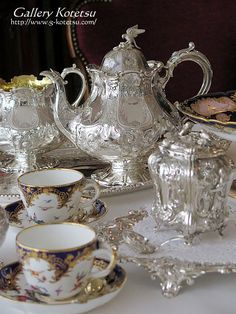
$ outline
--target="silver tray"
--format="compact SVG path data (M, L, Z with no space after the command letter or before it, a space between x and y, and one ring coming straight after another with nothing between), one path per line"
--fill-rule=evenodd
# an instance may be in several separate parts
M93 172L100 169L107 167L107 164L103 163L97 159L89 156L84 153L77 148L71 147L72 146L64 146L48 153L44 154L47 158L56 158L60 161L58 167L68 168L72 168L81 171L86 177L90 177ZM4 196L9 197L18 198L20 197L18 192L17 181L18 173L5 173L0 171L0 197ZM108 187L102 187L101 190L100 196L110 196L120 194L133 192L138 190L147 189L152 187L152 181L143 183L135 184L122 187L120 186ZM2 158L4 164L4 153L0 154L0 163ZM6 163L10 162L9 156L5 155L6 157L5 161Z
M222 237L216 232L209 232L201 235L197 242L190 246L185 244L182 237L173 230L168 230L156 231L154 222L148 210L131 211L127 216L119 217L111 221L96 226L99 237L107 241L117 249L121 261L133 263L145 269L149 272L152 279L160 278L160 283L163 295L167 297L177 296L182 287L188 285L192 285L197 277L201 276L208 273L216 273L227 274L232 272L236 272L236 211L232 209L236 207L236 200L231 200L231 208L230 215L227 226ZM137 235L144 236L144 242L133 245L125 240L124 233L128 230L133 231ZM136 250L143 246L143 250L147 244L157 247L155 252L151 254L142 254Z

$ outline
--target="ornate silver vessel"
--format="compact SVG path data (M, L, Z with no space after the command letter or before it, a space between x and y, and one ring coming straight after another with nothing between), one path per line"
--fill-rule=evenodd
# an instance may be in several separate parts
M152 211L154 217L159 228L163 226L178 230L183 234L187 243L191 243L194 237L200 233L211 230L217 230L221 233L228 215L227 199L229 191L236 174L236 169L232 161L225 154L228 141L223 141L215 138L203 131L199 132L195 131L189 132L188 125L178 134L166 134L166 138L159 144L159 149L149 157L148 164L155 187L155 193Z
M8 83L0 78L0 148L3 153L1 154L0 169L6 172L12 173L13 172L18 173L40 168L52 167L59 162L55 159L47 155L42 156L43 153L53 150L62 144L68 145L64 136L58 129L54 121L52 106L55 100L56 95L54 86L51 80L47 78L39 80L33 75L21 75L13 78ZM80 101L79 97L73 102L72 106L76 107ZM62 77L65 78L66 73L61 73ZM66 101L64 98L60 101Z
M1 163L2 170L9 172L22 172L45 166L52 166L51 160L37 161L36 155L43 152L57 147L62 141L63 136L58 129L54 122L51 104L52 100L55 96L54 87L49 79L38 80L32 75L23 75L18 77L14 77L9 83L1 80L0 89L0 124L1 134L9 145L7 151L15 156L14 161L9 163Z
M164 89L176 66L181 62L187 60L193 61L200 65L204 73L203 83L199 93L207 92L211 83L212 73L209 62L204 55L194 49L194 45L190 43L189 48L174 52L165 66L162 62L152 61L146 61L140 49L135 42L135 37L144 31L135 26L129 29L122 37L126 40L105 55L101 67L90 64L87 68L92 80L92 87L91 94L81 109L74 114L69 106L64 106L65 102L60 100L65 94L63 81L57 72L44 71L40 73L47 76L56 84L58 96L55 103L54 118L58 127L70 140L87 153L104 161L111 163L111 167L102 170L93 175L94 179L104 186L126 186L145 183L151 180L146 166L147 158L159 139L164 133L180 123L180 119L177 111L165 96ZM85 90L85 78L78 68L67 68L62 73L76 73L81 77L83 84L81 92L81 98ZM162 70L166 71L163 78L159 74ZM68 116L75 116L69 120Z

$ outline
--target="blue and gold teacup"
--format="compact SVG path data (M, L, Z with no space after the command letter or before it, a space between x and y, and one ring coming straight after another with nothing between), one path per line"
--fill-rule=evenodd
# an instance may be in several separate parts
M55 169L47 169L28 172L21 175L18 179L18 184L22 200L27 211L28 218L36 223L42 224L45 223L54 223L63 222L70 219L78 213L79 209L84 211L84 216L89 215L92 210L91 204L98 198L100 192L99 185L94 181L90 179L85 179L83 174L81 172L71 169L53 168ZM95 190L94 196L90 198L86 198L86 201L81 202L81 197L86 190L91 188Z
M105 244L98 241L94 230L87 226L73 223L63 223L59 224L51 224L37 225L24 229L17 235L16 242L17 250L20 257L20 261L25 278L30 288L35 292L55 300L66 299L71 297L79 293L90 279L104 277L108 275L114 267L116 262L115 253L112 249ZM92 272L94 257L98 254L103 256L110 261L106 269L101 270L95 269Z

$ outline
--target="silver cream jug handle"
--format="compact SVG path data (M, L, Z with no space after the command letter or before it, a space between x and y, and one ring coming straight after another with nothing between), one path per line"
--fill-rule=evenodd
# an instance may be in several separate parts
M69 74L73 73L79 75L80 78L82 83L81 88L75 100L72 104L70 104L72 108L77 108L79 105L86 91L86 81L84 76L80 70L76 67L76 64L73 64L72 67L67 68L63 69L62 73L61 74L62 79L65 80L65 77Z
M71 118L71 120L73 116L75 118L78 112L78 108L86 90L86 82L84 76L81 71L77 68L75 64L69 68L65 68L61 74L53 70L40 72L40 74L49 78L55 84L56 90L56 94L55 101L53 107L53 112L54 120L58 128L72 143L76 145L76 136L69 129L67 124L62 122L61 113L67 111L67 113ZM67 83L63 80L69 73L73 73L78 74L82 81L82 85L77 97L75 101L71 104L69 104L66 98L65 87L63 86Z

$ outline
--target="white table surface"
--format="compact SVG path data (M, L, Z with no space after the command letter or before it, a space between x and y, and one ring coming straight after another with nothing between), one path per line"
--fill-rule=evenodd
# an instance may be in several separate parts
M136 314L141 314L145 313L150 314L164 313L187 314L236 314L236 274L220 275L222 274L210 274L197 278L193 286L185 286L176 298L168 299L162 296L159 280L151 280L147 271L140 268L132 264L122 264L128 274L128 281L118 296L110 302L101 307L94 310L90 313L105 314L119 314L123 313ZM128 210L137 209L144 206L151 206L154 190L150 189L126 194L103 198L110 208L110 212L106 215L106 221L115 217L126 214ZM9 262L15 260L15 236L18 232L17 228L10 227L6 240L0 250L0 259ZM26 312L11 307L11 302L0 299L0 314L11 314L34 313ZM230 154L235 161L236 158L236 144L230 150ZM46 311L42 314L51 314Z

